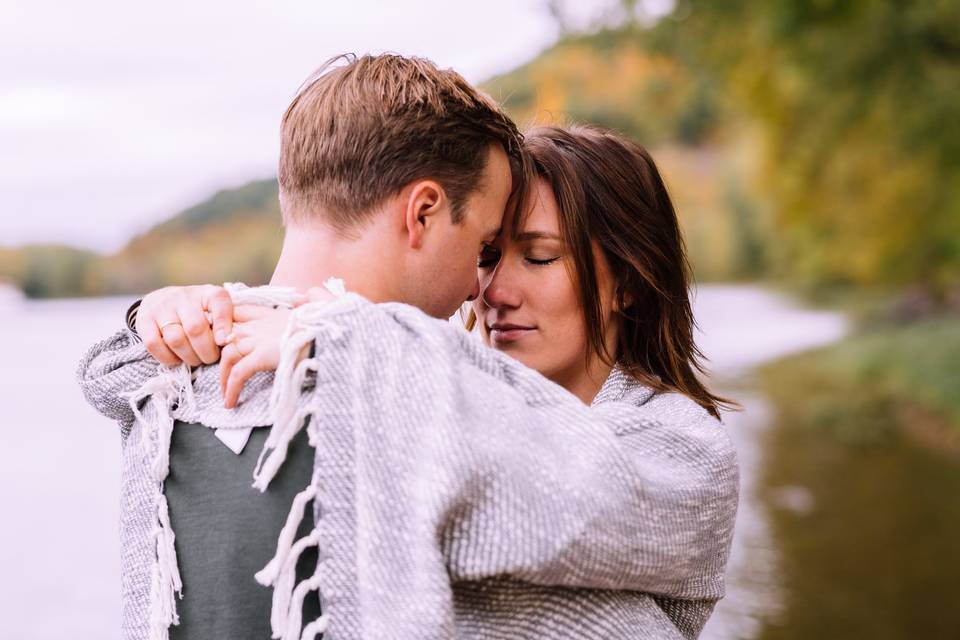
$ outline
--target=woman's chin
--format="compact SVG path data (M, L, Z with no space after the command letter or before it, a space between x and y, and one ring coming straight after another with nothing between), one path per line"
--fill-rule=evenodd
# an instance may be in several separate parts
M491 342L487 344L495 349L504 353L525 366L537 370L540 363L536 356L537 350L527 345L523 344L523 341L508 341L510 342L495 343Z

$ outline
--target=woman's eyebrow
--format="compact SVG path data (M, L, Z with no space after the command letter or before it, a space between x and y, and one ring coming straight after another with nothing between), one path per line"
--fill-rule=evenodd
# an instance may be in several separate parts
M515 238L520 241L524 241L544 239L551 240L562 240L558 234L544 231L526 231L519 233Z

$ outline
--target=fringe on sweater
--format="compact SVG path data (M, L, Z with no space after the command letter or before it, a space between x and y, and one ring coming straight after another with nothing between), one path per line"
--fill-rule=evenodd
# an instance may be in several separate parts
M193 374L186 363L173 367L161 367L157 374L127 396L135 417L143 426L141 446L152 458L151 468L156 485L154 500L156 515L153 532L157 550L151 569L149 620L150 640L169 640L169 626L179 624L176 601L184 595L177 559L174 535L163 485L169 473L169 453L176 411L186 405L194 405ZM299 407L301 392L309 374L317 370L316 358L299 359L304 348L312 343L317 334L316 304L300 306L307 299L290 287L248 287L241 283L225 283L234 304L255 304L295 310L281 339L281 356L270 399L270 413L274 420L254 472L253 487L264 493L284 462L292 439L308 421L308 412ZM316 526L307 536L294 540L307 506L317 495L316 471L310 484L295 496L285 524L278 538L276 555L254 576L258 583L273 588L271 619L272 638L279 640L313 640L327 628L330 618L325 614L303 626L302 603L309 593L319 589L319 568L313 576L294 585L297 561L306 548L318 545L319 536ZM324 284L333 295L344 294L343 281L331 279ZM314 420L308 428L309 443L316 447L316 424Z

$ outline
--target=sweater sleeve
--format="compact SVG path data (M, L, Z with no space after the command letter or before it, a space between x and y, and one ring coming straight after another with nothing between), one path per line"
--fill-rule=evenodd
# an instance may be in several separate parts
M77 378L82 392L88 403L101 414L120 423L122 436L127 434L134 420L132 408L124 394L135 390L156 373L160 365L147 351L144 345L132 330L125 328L89 347L78 365Z
M611 401L590 409L568 392L501 353L488 349L459 329L406 306L343 302L331 305L317 326L315 362L319 380L313 398L314 438L317 445L319 530L332 550L331 573L352 576L344 583L329 585L334 593L349 593L359 603L379 601L387 607L391 596L381 588L389 581L389 592L415 591L432 580L476 580L505 575L543 585L644 591L678 598L713 599L723 597L723 571L729 552L738 496L738 468L732 443L719 422L675 399L643 406ZM336 568L337 558L352 558L353 566Z

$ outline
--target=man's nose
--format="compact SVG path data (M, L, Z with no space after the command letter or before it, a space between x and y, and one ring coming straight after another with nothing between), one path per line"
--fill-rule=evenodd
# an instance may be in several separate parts
M475 279L470 295L467 297L467 301L471 302L479 297L481 288L479 279L478 275Z

